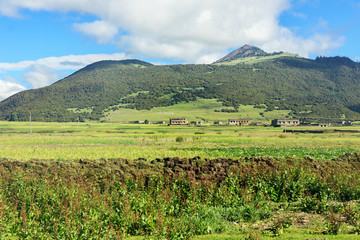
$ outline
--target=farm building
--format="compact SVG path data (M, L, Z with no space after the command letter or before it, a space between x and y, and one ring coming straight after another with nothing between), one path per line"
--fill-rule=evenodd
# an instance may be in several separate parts
M321 123L320 122L319 127L331 127L331 123Z
M155 124L166 124L166 122L164 121L159 121L157 122L153 123Z
M133 121L129 123L136 124L143 124L146 122L143 120L136 120L138 121Z
M200 121L193 121L192 120L191 125L201 126L204 124Z
M253 126L263 126L263 123L261 122L252 122L248 125Z
M185 118L170 118L170 125L188 125L188 120Z
M346 121L342 121L342 126L352 126L353 125L351 121L347 120Z
M245 125L249 125L249 120L247 119L229 119L228 122L229 125L238 126Z
M298 119L274 119L273 121L272 119L272 124L270 125L275 126L297 126L301 123L300 122Z

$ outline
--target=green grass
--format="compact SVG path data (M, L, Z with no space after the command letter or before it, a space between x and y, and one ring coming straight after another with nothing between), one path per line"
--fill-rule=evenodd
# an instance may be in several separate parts
M285 233L282 235L278 237L270 236L263 236L259 237L259 239L266 240L275 240L279 239L296 240L316 239L337 240L352 240L359 239L360 237L357 236L352 234L336 235L337 236L325 235L327 236L322 235L318 235L306 234L306 231L300 232L302 231L298 231L295 233ZM250 236L252 235L248 234L212 234L210 235L196 236L191 239L196 240L236 240L245 239ZM143 240L146 238L142 237L130 237L125 239L126 240ZM250 239L252 238L247 238Z
M79 113L91 113L93 110L93 108L86 108L82 109L74 108L68 108L67 110L72 112Z
M46 123L32 122L32 134L30 134L29 123L22 123L0 122L0 157L29 160L33 158L46 159L74 159L87 158L91 159L108 158L123 158L134 159L139 158L154 159L158 157L190 157L199 156L205 158L238 158L246 156L304 157L309 156L320 159L330 159L348 152L355 152L360 150L360 142L359 133L333 133L319 134L297 133L283 133L281 128L266 127L210 126L199 127L193 126L177 126L134 124L102 123ZM342 129L360 130L360 127L347 127ZM179 137L183 138L181 142L175 140Z
M183 151L190 151L198 153L198 155L207 155L211 158L232 158L234 159L244 157L253 157L270 156L282 158L298 158L311 157L315 159L322 160L329 160L337 157L346 153L353 153L358 151L357 149L338 147L326 148L328 147L319 147L315 148L311 147L231 147L227 148L174 148L170 149L178 152Z
M302 231L298 231L295 233L285 233L282 235L278 237L270 236L262 236L258 239L267 240L279 239L296 240L316 239L337 240L348 240L359 239L360 237L357 236L352 234L337 235L335 236L328 235L324 236L325 235L310 234L306 234L306 231L300 232ZM247 234L237 234L239 235L231 234L212 234L214 235L210 235L198 236L194 237L193 240L231 240L248 239L246 238L252 235ZM144 238L128 238L125 240L133 240L142 239ZM252 238L247 238L250 239Z
M239 112L233 113L215 112L215 110L228 109L232 108L222 106L222 103L217 101L216 99L198 99L197 101L186 103L180 103L172 106L164 107L157 107L150 110L138 110L122 108L118 110L108 112L106 117L102 120L106 122L112 122L127 123L131 121L144 120L146 119L153 122L162 121L169 122L169 118L174 117L185 117L190 121L203 121L205 118L205 122L211 124L215 121L222 121L224 124L228 122L228 119L237 118L244 118L249 119L252 121L261 121L265 123L270 123L270 120L274 118L278 118L290 112L286 110L278 110L267 112L263 109L256 108L252 105L246 105L248 106L241 105L239 108ZM264 116L261 116L260 113L264 113Z

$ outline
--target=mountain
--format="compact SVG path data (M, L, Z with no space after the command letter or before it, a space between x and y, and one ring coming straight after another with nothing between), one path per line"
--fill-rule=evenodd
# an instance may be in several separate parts
M213 63L229 63L233 62L238 63L238 60L243 60L248 61L252 58L258 58L256 59L262 58L260 59L266 60L270 58L263 58L266 57L275 56L275 58L285 56L293 56L295 57L297 55L289 54L284 54L284 52L280 52L268 53L256 47L248 45L246 45L242 46L242 47L231 52L222 58Z
M238 59L251 57L266 56L270 55L271 54L267 53L259 48L252 46L248 45L244 45L244 46L231 52L222 58L216 61L215 63L227 62L232 61Z
M154 65L140 60L134 59L128 59L126 60L117 61L111 60L107 60L96 62L85 67L77 72L78 73L82 71L90 71L102 68L109 68L113 66L116 67L116 65L132 66L137 67L147 67L152 66Z
M194 101L199 98L210 99L216 99L226 108L232 107L235 111L241 105L252 105L262 108L266 111L281 110L290 110L290 117L320 119L328 118L349 119L360 119L360 64L356 63L345 57L321 57L314 60L307 59L281 53L269 55L260 49L248 46L244 46L222 63L211 64L155 65L138 60L108 61L103 61L92 64L57 82L47 87L20 92L0 102L0 120L17 119L21 121L28 121L30 110L32 119L36 121L67 121L100 120L104 115L105 111L116 111L120 108L140 109L150 109L154 107L167 107L178 103ZM249 62L246 64L236 64L238 57Z

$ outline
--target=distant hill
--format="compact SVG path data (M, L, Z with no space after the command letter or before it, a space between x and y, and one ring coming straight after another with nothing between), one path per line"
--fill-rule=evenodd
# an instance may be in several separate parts
M184 102L192 102L199 98L206 99L217 99L226 109L231 108L236 112L240 105L253 105L257 108L263 108L267 113L276 110L290 110L289 117L319 119L325 122L324 118L335 119L360 119L360 64L356 63L345 57L321 57L314 60L302 58L291 54L281 53L269 54L255 47L245 46L230 55L221 59L215 64L206 64L166 65L158 66L138 60L104 61L94 63L51 85L43 88L20 92L0 102L0 120L16 119L27 122L30 110L32 115L32 119L38 121L71 121L98 120L102 119L107 111L116 111L120 108L146 110L155 107L165 107Z
M106 60L93 63L87 66L82 69L80 69L77 73L84 71L92 71L97 69L106 68L104 69L109 68L113 66L115 67L120 64L121 65L139 67L147 67L152 66L154 65L140 60L134 59L129 59L127 60L116 61L114 60Z

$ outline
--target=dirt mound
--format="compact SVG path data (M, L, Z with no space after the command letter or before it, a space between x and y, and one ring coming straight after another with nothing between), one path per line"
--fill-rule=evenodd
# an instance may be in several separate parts
M162 174L170 177L183 176L199 181L208 180L220 182L229 175L248 176L269 176L287 171L295 170L311 172L324 177L343 172L348 173L360 170L360 153L346 154L330 161L323 161L315 160L309 157L301 159L266 157L257 157L234 159L219 158L215 159L201 159L200 157L188 158L181 158L177 157L171 158L157 159L150 161L141 158L136 160L120 159L106 159L96 160L82 159L74 161L36 160L24 161L0 159L0 175L9 174L13 176L19 175L40 177L52 175L56 175L64 177L71 177L77 179L94 179L101 181L111 178L121 179L132 178L134 179Z
M0 159L0 175L9 174L14 176L18 175L25 176L41 177L48 176L57 175L61 177L70 177L76 179L96 179L100 181L105 179L114 178L118 179L135 178L135 179L144 176L152 176L162 171L162 164L151 164L145 160L130 160L118 158L120 159L98 160L81 159L76 161L35 160L23 161L3 159Z
M300 171L305 171L312 172L324 177L330 174L335 173L359 170L360 168L360 160L356 166L353 165L354 161L350 163L346 161L339 159L335 161L321 161L315 160L309 157L302 159L296 159L288 158L284 159L272 157L256 157L236 159L237 160L220 158L214 159L202 159L198 157L187 159L185 158L181 159L176 157L174 158L164 158L164 173L171 176L184 174L197 180L213 180L220 182L226 177L230 175L237 175L242 177L247 176L261 176L279 174L285 171L290 171L296 169Z

